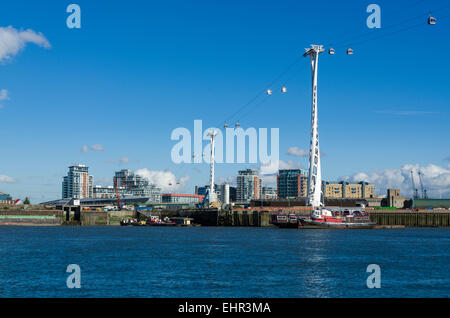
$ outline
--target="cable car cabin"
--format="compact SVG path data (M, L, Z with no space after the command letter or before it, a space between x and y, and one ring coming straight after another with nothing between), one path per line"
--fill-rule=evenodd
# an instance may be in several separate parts
M267 90L267 95L271 95L272 94L272 90L270 89Z
M348 50L347 48L347 55L353 55L354 53L353 49L349 48Z
M428 24L431 25L435 25L436 23L436 18L435 18L431 16L428 18Z
M333 55L335 54L335 49L331 48L328 50L328 54Z
M286 93L287 92L287 88L283 86L281 89L282 94L283 93Z

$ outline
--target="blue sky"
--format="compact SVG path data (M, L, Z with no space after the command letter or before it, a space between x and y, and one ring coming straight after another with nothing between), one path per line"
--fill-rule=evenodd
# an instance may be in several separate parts
M366 25L366 6L374 1L136 1L75 1L82 9L82 29L66 28L66 6L71 2L57 1L17 1L2 2L0 26L41 32L52 46L46 49L30 43L16 55L0 64L0 88L8 91L9 99L1 100L0 117L1 121L0 190L19 198L29 196L36 202L57 198L61 195L61 181L70 163L88 164L97 184L109 184L115 170L126 168L134 170L171 171L177 178L190 177L177 191L192 193L195 184L207 184L209 170L206 164L176 165L171 162L170 153L175 142L170 140L170 132L177 127L193 128L194 119L202 119L204 128L220 124L249 100L314 43L321 44L336 43L368 31L366 36L348 42L357 54L346 56L344 46L336 47L337 55L321 54L319 65L319 125L321 148L325 154L322 161L324 179L333 180L364 173L382 189L386 182L407 191L404 165L410 164L424 170L429 188L440 181L445 193L450 192L449 139L450 64L448 60L450 21L450 8L435 12L439 24L432 26L426 24L426 12L449 5L444 1L375 1L381 8L381 31L369 30ZM307 166L307 158L286 155L289 147L307 149L309 142L310 108L310 69L308 59L303 59L273 88L275 93L264 104L251 108L248 116L236 117L243 127L280 127L280 158L288 165ZM389 35L382 27L424 14L423 26ZM238 169L260 165L222 164L216 167L218 177L224 179L235 175ZM81 147L101 144L103 150L82 152ZM414 20L392 30L407 28L422 21ZM401 175L400 180L386 176L391 170ZM278 93L281 84L287 85L288 94ZM369 41L378 32L385 37Z

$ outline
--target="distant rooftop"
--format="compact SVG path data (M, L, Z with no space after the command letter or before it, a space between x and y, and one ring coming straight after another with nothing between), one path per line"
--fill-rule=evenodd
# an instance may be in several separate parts
M81 205L86 205L100 203L98 204L104 203L108 203L112 202L113 203L117 202L117 198L86 198L82 199L79 199ZM151 199L150 197L138 196L124 196L120 199L125 202L130 201L138 201L144 203L150 200ZM64 198L66 199L61 199L50 201L40 203L40 204L45 205L65 205L69 203L72 199L73 198Z
M180 197L187 197L202 198L205 196L203 195L187 194L162 194L162 196Z

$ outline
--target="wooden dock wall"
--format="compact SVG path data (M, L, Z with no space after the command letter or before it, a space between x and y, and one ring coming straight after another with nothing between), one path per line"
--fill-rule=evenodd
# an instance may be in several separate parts
M377 223L377 225L403 225L407 227L450 227L450 211L380 211L374 211L370 213L370 220Z
M260 227L271 226L271 213L267 211L245 211L233 210L231 211L220 211L218 216L217 225L220 226L247 226Z
M134 217L135 214L134 211L117 211L99 212L93 211L95 212L91 212L81 211L81 225L97 226L102 225L120 225L120 219Z
M229 210L207 209L195 209L191 210L184 210L178 211L178 216L189 217L194 219L194 222L203 226L242 226L259 227L272 226L271 221L271 216L272 212L268 211L248 210ZM162 217L167 215L163 212L158 212Z

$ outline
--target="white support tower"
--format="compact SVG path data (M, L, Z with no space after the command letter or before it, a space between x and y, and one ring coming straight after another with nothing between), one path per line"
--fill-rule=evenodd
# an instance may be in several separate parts
M307 204L313 207L318 207L322 206L322 183L320 159L319 138L318 130L317 105L317 89L318 57L320 53L324 52L323 45L311 45L311 48L307 48L303 56L305 57L309 55L311 61L312 83L312 101L311 124L311 136L309 158L309 173L307 197Z
M210 146L211 150L210 157L210 177L209 198L209 203L216 202L217 202L217 198L214 187L215 166L215 155L214 157L215 151L215 136L217 135L217 131L213 130L208 131L208 135L210 138Z

